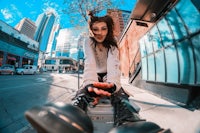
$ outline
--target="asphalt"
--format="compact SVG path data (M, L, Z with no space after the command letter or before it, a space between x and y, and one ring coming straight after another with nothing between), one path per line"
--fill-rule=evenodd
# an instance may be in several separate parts
M174 104L159 97L147 91L133 86L129 84L128 83L128 79L122 77L121 82L123 87L127 93L131 96L130 99L134 101L134 102L140 109L139 114L141 118L146 119L146 121L154 122L162 128L166 129L170 129L173 133L200 133L200 110L194 110L192 111ZM30 125L16 132L19 133L35 133L35 132Z

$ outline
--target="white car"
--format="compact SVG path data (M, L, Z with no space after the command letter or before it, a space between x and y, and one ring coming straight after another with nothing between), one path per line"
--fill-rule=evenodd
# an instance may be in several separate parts
M14 65L5 64L7 65L2 65L4 66L0 67L0 74L9 74L14 75L15 73L15 69Z
M24 65L23 68L17 68L16 71L17 74L22 74L20 75L29 74L36 74L37 72L37 66L31 65Z

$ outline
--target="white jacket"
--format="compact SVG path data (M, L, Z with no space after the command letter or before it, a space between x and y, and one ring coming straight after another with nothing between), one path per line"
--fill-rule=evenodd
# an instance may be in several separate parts
M119 52L118 48L114 47L109 48L109 52L107 48L104 47L104 48L100 50L97 46L96 48L94 43L89 37L85 42L83 46L84 50L85 61L83 79L83 87L84 87L89 84L91 84L95 81L99 82L98 81L98 78L97 73L106 73L107 71L107 78L105 82L110 82L115 84L116 86L116 91L117 91L121 88L120 77L121 73L120 69Z

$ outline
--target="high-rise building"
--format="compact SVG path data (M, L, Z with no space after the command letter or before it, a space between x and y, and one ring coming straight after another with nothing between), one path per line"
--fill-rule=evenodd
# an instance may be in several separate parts
M123 30L127 23L131 13L130 11L121 10L117 9L108 9L107 12L107 14L111 16L113 19L115 28L114 26L114 35L119 39L120 36Z
M68 29L60 29L59 32L57 39L56 50L56 55L57 57L62 56L62 57L64 56L69 57L71 45L73 40L72 31Z
M36 27L35 23L30 20L26 18L24 18L15 26L15 30L16 29L21 33L27 36L32 39L33 39L35 31L36 31Z
M56 17L54 13L52 12L47 12L40 14L37 19L36 21L36 25L37 27L36 32L34 36L34 39L39 42L40 46L40 51L45 52L47 48L48 43L51 31L52 31L52 28L54 24Z
M69 57L74 59L77 60L78 56L78 50L79 51L83 51L83 45L82 47L84 40L84 35L82 35L83 33L86 34L85 32L89 31L88 30L86 26L82 26L84 27L78 27L80 28L74 27L62 29L59 30L59 33L57 37L56 38L56 49L54 53L56 53L55 56L57 57L61 56L62 57ZM83 57L82 52L81 54L79 54L81 57L82 59ZM81 42L79 41L82 40Z
M59 24L55 24L55 26L54 24L50 35L49 40L46 51L48 57L55 57L55 53L56 47L57 39L56 39L58 35L60 29L60 25Z

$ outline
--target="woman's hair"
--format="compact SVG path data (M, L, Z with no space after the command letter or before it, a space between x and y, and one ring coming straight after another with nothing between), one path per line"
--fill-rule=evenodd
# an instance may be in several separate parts
M108 32L108 33L104 41L103 42L103 46L107 48L111 48L111 46L119 47L117 45L117 44L116 40L115 40L113 32L114 28L114 23L112 18L108 15L101 17L92 16L94 15L91 13L87 15L89 15L90 16L89 25L90 30L92 30L92 27L95 22L105 22L107 24ZM92 39L95 43L95 44L97 43L95 39L92 37Z

